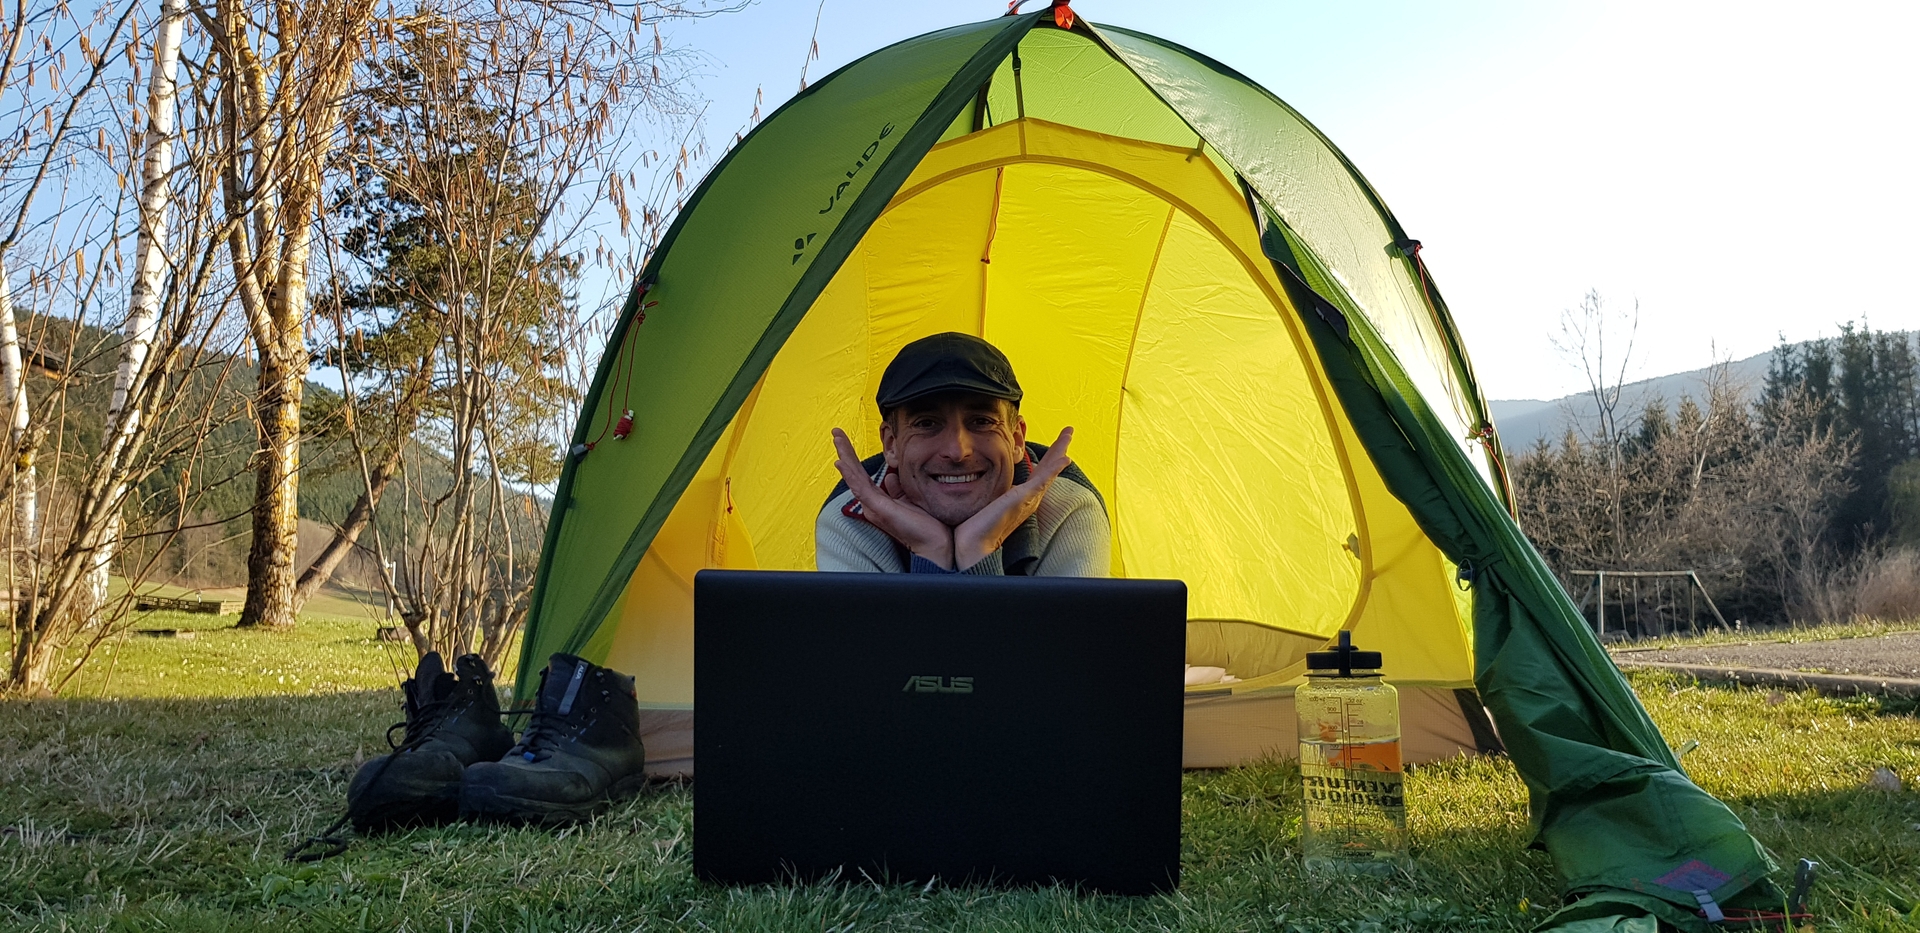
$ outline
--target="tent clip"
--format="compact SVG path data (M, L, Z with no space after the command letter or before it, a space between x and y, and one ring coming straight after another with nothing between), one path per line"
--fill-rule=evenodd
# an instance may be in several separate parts
M1063 29L1072 29L1078 17L1068 4L1067 0L1051 0L1054 24ZM1020 7L1032 0L1009 0L1004 16L1013 16L1018 15Z
M1456 569L1456 585L1461 592L1469 591L1475 582L1476 570L1471 561L1463 561Z
M1726 917L1720 906L1707 890L1701 889L1692 892L1700 906L1702 913L1709 922L1718 923L1725 921Z

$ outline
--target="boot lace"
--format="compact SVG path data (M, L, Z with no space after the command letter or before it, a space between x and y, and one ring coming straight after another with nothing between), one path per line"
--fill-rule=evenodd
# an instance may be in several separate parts
M419 705L406 720L390 725L386 733L386 739L390 747L397 752L417 749L439 729L453 710L453 696L430 701ZM402 741L395 743L394 732L404 730Z
M531 711L529 723L514 751L529 762L543 761L549 757L562 745L576 737L585 724L585 718L576 702L587 687L585 683L587 671L585 665L575 666L567 691L556 708L543 708L544 703ZM548 670L542 670L540 691L537 696L545 696Z
M454 710L455 696L450 690L447 696L416 704L410 695L408 699L408 718L392 725L386 731L386 740L393 750L378 766L369 779L369 786L377 784L400 753L416 749L434 734ZM350 814L343 814L332 825L295 845L284 856L290 862L315 862L343 853L348 845L346 839L336 834L350 821ZM394 732L405 729L402 741L395 743Z
M517 751L530 763L547 759L557 749L571 739L578 730L579 724L572 721L575 717L548 710L536 710L531 713L529 724L520 739Z

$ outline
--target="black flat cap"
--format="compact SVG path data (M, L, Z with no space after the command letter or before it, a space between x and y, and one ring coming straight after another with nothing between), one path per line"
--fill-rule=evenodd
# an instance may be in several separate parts
M904 346L883 373L876 396L877 405L883 413L912 400L939 392L966 391L1006 400L1018 405L1023 395L1010 363L1003 353L981 338L958 332L947 332L919 339Z

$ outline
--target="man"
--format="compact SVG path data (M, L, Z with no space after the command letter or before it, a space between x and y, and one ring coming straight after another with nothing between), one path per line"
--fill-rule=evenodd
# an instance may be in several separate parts
M1110 569L1110 529L1102 498L1067 456L1073 428L1065 428L1051 447L1026 443L1026 424L1018 409L1023 394L1005 355L981 338L950 332L923 338L904 347L886 369L877 392L883 453L862 463L843 429L832 431L842 480L816 520L816 564L823 571L962 573L981 575L1107 576Z

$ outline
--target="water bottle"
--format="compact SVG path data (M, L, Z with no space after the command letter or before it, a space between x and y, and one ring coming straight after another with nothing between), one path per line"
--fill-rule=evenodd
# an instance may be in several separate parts
M1380 678L1381 653L1354 649L1349 632L1341 631L1337 649L1308 653L1308 681L1295 692L1304 801L1301 843L1309 872L1389 874L1407 862L1407 845L1397 690Z

